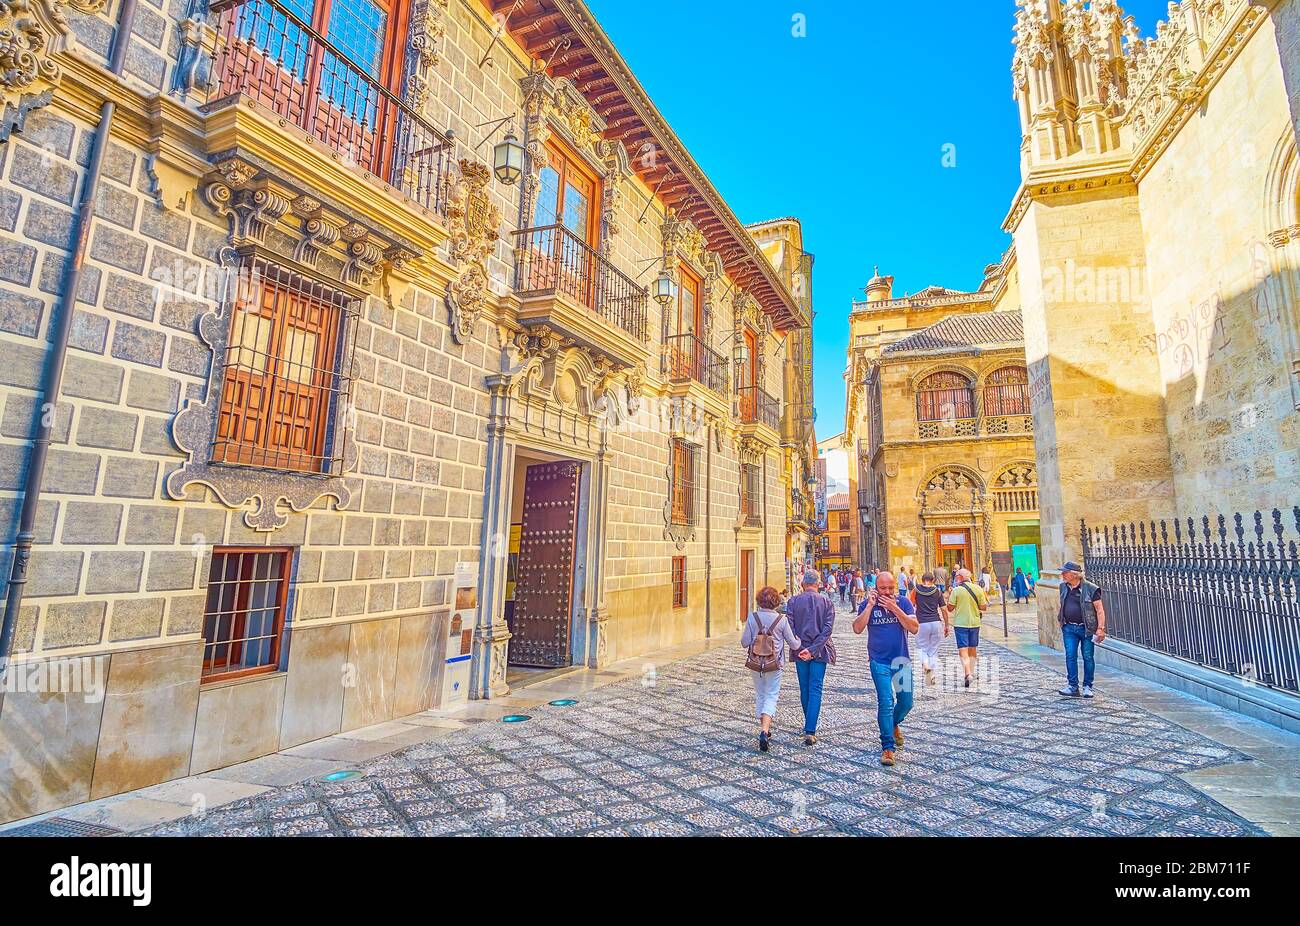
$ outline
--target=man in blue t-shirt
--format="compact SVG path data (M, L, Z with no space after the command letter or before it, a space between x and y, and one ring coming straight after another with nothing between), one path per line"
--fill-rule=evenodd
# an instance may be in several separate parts
M878 722L882 746L881 765L894 766L896 752L902 748L904 739L901 725L913 704L912 672L906 634L919 632L919 624L910 600L898 593L897 582L892 574L882 571L877 575L875 589L869 592L858 609L858 615L853 624L854 633L861 634L865 628L868 632L869 665L878 701Z

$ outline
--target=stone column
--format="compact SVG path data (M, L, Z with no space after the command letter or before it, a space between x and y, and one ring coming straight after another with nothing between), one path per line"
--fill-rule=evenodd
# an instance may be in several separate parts
M585 661L590 668L603 668L607 663L607 631L609 614L605 599L606 584L607 508L609 489L609 471L606 449L603 445L591 467L588 510L592 525L589 533L588 580L591 594L587 611L587 633Z
M505 696L509 693L506 675L510 634L504 618L511 503L515 462L515 445L507 438L505 425L509 412L509 376L497 375L486 379L493 399L489 427L484 495L484 512L480 548L481 572L479 595L478 623L474 631L469 697L474 700Z
M1146 264L1136 186L1121 178L1108 182L1095 181L1063 193L1035 191L1032 179L1026 184L1034 198L1013 228L1019 268L1026 349L1034 423L1044 564L1038 597L1040 638L1046 645L1061 645L1056 621L1060 563L1081 557L1080 519L1097 524L1166 517L1176 513L1163 389L1149 297L1144 282L1123 301L1104 291L1100 279L1122 276L1145 281Z

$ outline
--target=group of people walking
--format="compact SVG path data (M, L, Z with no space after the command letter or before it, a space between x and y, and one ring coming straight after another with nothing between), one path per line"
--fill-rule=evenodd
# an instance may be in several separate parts
M904 743L903 723L914 705L912 661L908 638L914 636L925 685L937 685L941 667L938 651L942 640L954 635L963 672L963 687L970 688L979 671L978 649L982 615L990 604L984 581L975 581L969 569L926 571L918 578L913 570L901 567L897 575L886 571L808 571L802 576L800 593L787 599L773 587L765 587L757 595L757 610L747 617L741 641L754 680L759 750L769 751L785 661L793 661L799 684L805 746L816 745L827 668L838 660L832 637L836 611L831 595L837 591L846 605L851 595L856 614L852 627L855 634L867 633L869 669L876 691L882 765L893 766ZM1105 639L1105 617L1100 587L1083 581L1081 567L1071 561L1062 567L1060 622L1066 649L1067 686L1059 691L1062 696L1093 697L1094 645ZM1011 587L1018 597L1033 589L1024 578L1022 588ZM1085 675L1080 686L1077 661L1082 654Z

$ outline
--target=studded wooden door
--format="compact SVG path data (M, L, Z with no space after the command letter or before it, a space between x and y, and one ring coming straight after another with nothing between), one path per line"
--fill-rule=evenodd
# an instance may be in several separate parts
M520 666L553 668L571 665L570 641L573 600L574 564L580 464L568 462L529 465L526 473L524 503L512 638L510 642L509 663Z

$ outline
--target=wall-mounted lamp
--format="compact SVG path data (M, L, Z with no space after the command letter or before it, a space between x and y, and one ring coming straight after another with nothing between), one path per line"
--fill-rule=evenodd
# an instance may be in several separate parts
M518 182L523 173L525 149L519 142L513 132L508 130L503 140L495 145L493 162L495 175L500 182L506 185L513 185Z
M505 137L493 147L493 172L497 179L505 185L513 185L519 181L524 169L525 149L515 135L512 128L506 128ZM482 128L491 125L493 129L476 145L476 150L481 149L483 145L494 137L516 114L512 114L499 120L479 124L474 128Z
M662 306L667 306L675 300L677 291L677 286L669 270L665 267L660 272L655 282L654 291L654 299Z

